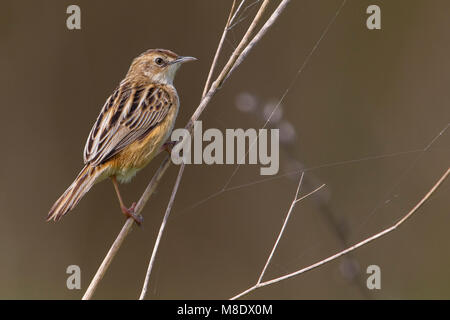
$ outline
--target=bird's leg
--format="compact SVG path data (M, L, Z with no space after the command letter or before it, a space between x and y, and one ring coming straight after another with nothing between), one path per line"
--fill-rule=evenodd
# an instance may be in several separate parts
M119 189L117 181L116 176L112 176L111 179L113 183L116 192L120 205L122 211L125 215L125 216L133 218L135 222L140 226L143 221L143 217L139 214L135 214L135 208L136 204L134 201L130 208L126 208L126 207L123 202Z

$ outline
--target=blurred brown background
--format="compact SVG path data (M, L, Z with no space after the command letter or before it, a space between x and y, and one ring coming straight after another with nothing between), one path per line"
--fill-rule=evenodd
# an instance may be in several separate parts
M226 299L254 284L272 247L293 197L299 174L284 174L308 167L303 194L325 182L325 190L297 205L265 279L300 269L392 224L414 206L448 167L450 129L437 139L426 152L421 152L450 121L449 1L375 1L349 0L282 103L282 116L272 127L283 127L279 175L267 181L227 191L194 207L197 203L223 188L235 166L188 166L158 254L148 299ZM166 48L199 58L199 62L186 65L180 70L175 82L183 105L176 126L183 127L197 105L231 2L203 0L177 1L2 1L0 16L0 86L2 101L0 196L0 299L79 299L125 221L109 181L96 185L73 211L57 223L45 223L48 210L82 168L82 151L87 135L103 103L127 71L132 58L149 48ZM257 291L246 297L257 299L313 299L450 298L449 185L447 181L411 220L394 232L341 259L313 271ZM261 128L265 121L263 114L280 99L342 1L338 0L294 0L271 30L215 97L202 117L204 128ZM167 204L177 170L173 165L144 211L145 223L129 235L98 289L95 298L137 299L158 229ZM163 157L159 157L121 190L128 204L138 199ZM259 176L259 165L242 165L228 187L239 186L267 178ZM372 3L381 6L382 31L369 31L366 27L366 7ZM67 290L65 269L73 263L82 267L82 290ZM66 7L71 4L80 5L82 30L69 31L66 27ZM370 291L365 286L367 266L374 264L381 266L381 290ZM249 17L233 30L224 46L228 56L255 12L255 8L248 11Z

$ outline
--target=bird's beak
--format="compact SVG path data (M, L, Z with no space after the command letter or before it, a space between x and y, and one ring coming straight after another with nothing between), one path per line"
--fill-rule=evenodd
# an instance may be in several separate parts
M188 56L178 56L180 57L176 57L178 58L170 62L170 64L184 63L186 62L199 60L197 58Z

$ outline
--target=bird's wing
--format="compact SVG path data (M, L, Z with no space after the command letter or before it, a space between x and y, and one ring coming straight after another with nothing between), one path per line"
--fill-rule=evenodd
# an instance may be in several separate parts
M133 142L144 137L165 118L173 104L170 94L161 86L156 85L140 86L133 86L122 83L107 100L91 130L84 149L84 162L93 166L103 163L118 153Z

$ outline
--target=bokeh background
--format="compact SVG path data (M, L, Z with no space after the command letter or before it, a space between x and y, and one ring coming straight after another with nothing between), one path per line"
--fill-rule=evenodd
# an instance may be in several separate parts
M393 224L419 201L448 167L450 130L438 136L450 120L449 1L379 1L349 0L297 78L298 71L340 5L340 0L294 0L271 30L217 94L202 117L204 128L262 128L268 114L295 79L269 126L281 128L280 171L276 177L260 177L259 166L242 165L224 192L208 198L223 188L236 168L231 165L188 165L158 253L148 299L226 299L254 284L272 247L294 195L301 169L306 169L303 195L325 182L327 188L297 205L265 279L282 275L308 265ZM1 164L0 169L0 299L80 299L124 222L110 182L97 184L73 211L57 223L44 222L49 209L82 168L82 152L87 135L105 99L124 76L132 59L148 48L168 48L180 54L196 56L200 61L183 66L175 81L182 103L176 126L183 127L198 104L206 76L232 1L204 0L176 1L30 1L2 0L0 15ZM249 294L246 299L379 299L450 298L449 182L445 183L410 221L391 234L321 268ZM143 212L144 226L133 228L94 296L99 299L137 299L158 230L178 170L172 166ZM159 157L121 190L128 204L137 200L163 158ZM224 55L229 55L256 11L254 6L245 13L249 16L232 30L225 44ZM366 7L372 3L381 6L382 30L370 31L366 28ZM66 289L66 267L73 264L81 267L82 290ZM82 30L66 29L66 7L71 4L80 5ZM381 290L366 289L366 267L374 264L381 267Z

